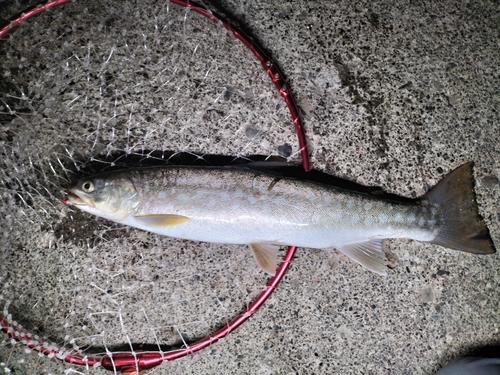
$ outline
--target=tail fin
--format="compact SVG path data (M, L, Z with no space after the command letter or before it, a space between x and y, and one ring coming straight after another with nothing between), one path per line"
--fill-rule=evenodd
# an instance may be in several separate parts
M432 242L445 247L477 254L491 254L496 252L495 247L489 233L487 226L479 214L473 186L473 178L472 169L473 163L467 163L457 168L447 175L442 181L422 198L440 206L444 219L444 227Z

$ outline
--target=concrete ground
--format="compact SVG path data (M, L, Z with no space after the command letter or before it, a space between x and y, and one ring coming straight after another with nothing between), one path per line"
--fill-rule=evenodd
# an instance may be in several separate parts
M65 334L83 340L79 347L109 348L102 338L121 317L126 322L116 327L119 337L133 337L136 342L152 344L148 324L163 335L165 342L178 342L179 336L172 327L161 332L158 326L171 324L171 314L190 316L200 308L208 313L198 321L217 319L204 325L206 334L240 312L269 279L255 267L245 247L225 247L163 239L137 231L129 231L62 206L63 182L72 179L76 166L70 163L130 147L127 152L146 150L190 151L200 153L285 155L296 161L297 146L291 121L283 103L252 58L231 39L217 53L208 47L200 58L183 61L183 56L195 56L195 45L183 40L181 28L174 30L180 37L161 39L154 24L169 25L159 12L180 15L173 5L159 9L158 2L117 2L99 6L90 1L78 1L52 10L48 25L37 19L12 33L10 42L0 41L0 141L2 157L2 252L0 308L24 326L70 349L72 344ZM294 93L304 119L314 168L362 184L382 187L385 191L414 198L422 195L455 167L473 160L478 204L496 246L500 249L500 17L500 5L493 1L264 1L204 1L208 7L231 18L257 40L280 67ZM300 249L281 285L255 316L226 339L198 354L165 365L153 374L432 374L454 358L486 346L500 346L500 255L476 256L410 240L388 240L385 249L391 266L386 277L375 275L334 250ZM39 357L0 333L0 372L21 374L104 373ZM204 305L188 304L179 312L168 312L163 302L183 299L198 280L208 280L201 289L225 307L215 314ZM222 35L201 25L188 30L184 37L217 40ZM0 15L5 18L20 11L26 4L0 0ZM155 100L170 83L169 77L189 77L158 104ZM192 334L182 331L181 338L196 339L203 328ZM129 285L134 295L117 298ZM121 37L131 38L127 54ZM111 311L109 321L94 316ZM152 75L147 65L163 66ZM166 291L170 279L178 289ZM76 60L82 65L71 70Z

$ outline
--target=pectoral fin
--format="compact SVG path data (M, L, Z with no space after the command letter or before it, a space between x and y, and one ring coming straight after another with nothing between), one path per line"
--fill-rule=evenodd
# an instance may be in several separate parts
M382 276L387 276L387 264L388 262L383 249L383 239L376 239L369 241L345 245L337 249L350 258L372 271Z
M255 260L262 270L271 275L275 275L278 263L278 253L279 247L277 246L266 243L251 243L250 246L252 250Z
M178 225L186 222L190 220L190 218L185 216L173 214L154 214L150 215L146 215L134 216L136 220L144 225L148 226L157 227L165 227Z

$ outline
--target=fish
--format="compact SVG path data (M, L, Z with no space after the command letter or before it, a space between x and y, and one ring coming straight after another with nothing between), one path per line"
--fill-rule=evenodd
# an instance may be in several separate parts
M386 276L388 263L384 250L384 240L391 238L406 238L430 243L457 250L478 254L493 254L496 250L486 225L479 213L474 191L473 163L466 163L451 172L421 198L388 198L379 194L352 190L308 179L290 177L265 169L265 163L260 163L258 168L250 164L242 166L231 167L181 166L161 166L123 169L84 177L71 186L63 203L111 221L170 237L205 242L249 245L257 263L264 271L272 275L277 270L279 245L321 249L335 248L359 264L380 275Z

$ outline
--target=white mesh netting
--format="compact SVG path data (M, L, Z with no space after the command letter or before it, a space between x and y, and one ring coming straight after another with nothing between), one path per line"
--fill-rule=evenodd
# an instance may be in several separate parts
M0 84L0 210L1 217L0 302L4 318L16 321L43 340L55 344L63 357L70 350L83 356L122 350L146 350L165 351L199 339L219 328L243 310L265 286L268 277L254 265L252 256L245 247L195 243L167 238L117 225L64 206L61 202L68 184L83 173L112 166L149 159L166 163L180 151L199 156L184 160L203 159L206 154L224 154L234 158L255 155L297 157L298 147L290 114L266 72L246 48L220 25L188 10L166 2L88 1L75 2L55 9L25 23L7 37L1 46L0 73L3 78ZM20 373L93 373L98 370L66 364L38 355L3 335L0 347L1 371Z

